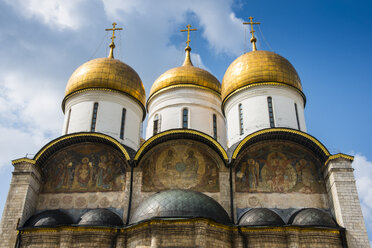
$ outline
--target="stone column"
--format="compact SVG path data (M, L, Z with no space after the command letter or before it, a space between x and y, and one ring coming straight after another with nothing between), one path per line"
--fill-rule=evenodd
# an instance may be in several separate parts
M353 157L342 154L338 154L331 156L325 169L324 174L326 180L327 190L332 211L339 225L346 228L346 235L347 243L349 248L360 247L368 247L370 246L363 217L354 177L353 170L354 170L351 165Z
M13 248L16 241L17 231L16 231L18 219L20 219L19 226L22 226L27 219L33 214L36 207L39 192L41 184L41 175L38 167L34 164L34 160L24 158L26 159L13 160L14 169L9 191L3 213L0 228L0 247L4 248L6 247Z

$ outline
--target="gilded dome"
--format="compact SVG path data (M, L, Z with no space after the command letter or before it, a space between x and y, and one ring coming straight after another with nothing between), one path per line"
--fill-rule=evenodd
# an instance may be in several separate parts
M142 82L139 76L134 69L133 69L128 65L118 60L109 57L107 58L99 58L88 61L74 71L67 84L65 92L65 99L72 94L80 90L93 89L108 89L122 92L130 96L139 102L142 106L144 108L146 100L145 90Z
M295 69L287 59L273 52L265 51L251 51L240 56L229 66L225 73L222 83L222 99L224 101L231 95L238 90L246 86L251 86L263 83L273 83L287 85L294 87L302 93L302 88L300 79Z
M173 87L188 87L193 86L205 88L213 91L220 95L221 91L221 85L217 78L207 71L200 68L194 67L190 59L190 54L191 48L187 46L186 51L186 57L184 62L182 66L170 69L164 73L158 78L156 80L152 86L148 102L150 101L151 97L160 91L166 88Z

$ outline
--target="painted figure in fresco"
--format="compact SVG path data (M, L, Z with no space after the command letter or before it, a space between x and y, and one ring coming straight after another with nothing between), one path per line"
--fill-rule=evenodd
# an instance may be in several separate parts
M93 166L92 162L90 162L88 157L84 157L81 161L81 163L76 166L75 169L74 184L74 188L78 189L82 187L85 188L89 188L90 185L91 187L92 182L93 170Z
M258 187L259 183L259 163L253 159L248 159L248 166L250 186L251 188L255 189Z
M65 153L64 153L56 158L55 157L55 161L58 161L55 166L50 166L47 171L48 179L44 187L45 187L44 191L54 191L56 190L58 191L69 188L69 183L72 172L71 170L72 164L70 161L71 158Z
M247 162L242 162L242 165L240 169L237 173L236 176L239 181L245 182L245 184L248 184L251 189L255 189L258 187L259 183L259 164L256 160L252 159L248 159Z
M174 155L174 151L173 153L172 149L169 149L167 153L167 155L163 162L163 169L168 170L173 169Z
M306 168L307 162L305 159L300 159L299 162L295 163L297 164L295 165L298 179L298 182L302 182L303 180L303 170Z
M268 155L267 160L264 167L262 168L266 186L268 187L270 191L277 192L285 192L292 188L296 184L296 180L297 180L295 171L291 164L291 160L287 160L286 156L282 153L278 152L273 152Z
M108 190L112 188L113 169L112 166L112 156L110 156L110 160L108 161L106 156L105 155L101 155L100 158L100 160L98 164L97 177L96 183L97 187Z
M188 153L188 157L186 159L186 168L185 172L187 177L193 178L197 176L197 172L199 167L198 160L195 156L194 151L190 150L188 150L187 155Z

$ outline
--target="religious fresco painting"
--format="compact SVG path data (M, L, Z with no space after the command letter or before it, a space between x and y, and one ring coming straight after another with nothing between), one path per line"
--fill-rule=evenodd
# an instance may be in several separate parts
M125 162L119 152L108 146L103 144L96 144L88 142L80 144L72 145L59 152L47 161L43 167L43 172L45 175L46 180L43 186L43 193L94 192L119 191L124 190L125 184Z
M159 145L148 153L141 163L142 173L143 171L142 182L142 191L149 192L171 189L175 189L179 188L205 192L219 192L219 184L218 163L214 157L207 150L209 149L205 145L190 141L184 140L176 140Z
M296 192L309 194L312 193L326 193L324 181L321 174L321 162L309 151L305 148L295 143L287 141L286 142L276 141L264 141L251 146L240 156L235 169L235 176L236 192L267 193L285 193Z

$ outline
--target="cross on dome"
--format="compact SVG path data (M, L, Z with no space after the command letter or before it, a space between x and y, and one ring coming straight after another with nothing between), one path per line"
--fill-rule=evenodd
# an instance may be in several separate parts
M253 25L256 24L260 24L260 22L253 22L253 17L251 16L249 17L250 21L251 22L243 22L243 24L249 24L251 25L251 29L250 33L252 34L252 37L250 41L251 41L252 45L252 50L255 51L257 50L256 45L256 41L257 41L254 35L255 32L254 27Z
M186 53L185 62L184 60L183 66L189 65L191 66L193 65L191 61L190 54L191 49L189 45L190 43L190 31L197 31L197 29L191 29L192 26L189 24L186 26L187 28L188 29L180 30L182 32L187 32L187 39L186 43L187 45L185 49Z
M116 30L123 30L123 28L116 28L117 23L115 22L113 23L112 24L113 28L107 29L104 30L108 31L112 31L111 44L109 45L110 49L110 52L108 57L110 58L114 58L113 51L114 47L115 49L114 39L116 38L115 33Z
M187 47L191 47L189 46L190 42L190 31L197 31L197 29L189 29L192 27L189 23L186 27L188 28L184 30L179 30L182 32L187 32L187 42L186 40Z

